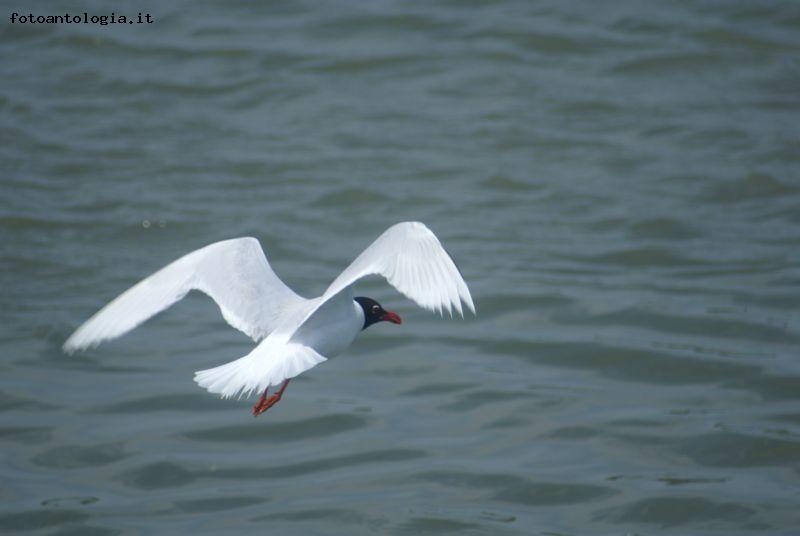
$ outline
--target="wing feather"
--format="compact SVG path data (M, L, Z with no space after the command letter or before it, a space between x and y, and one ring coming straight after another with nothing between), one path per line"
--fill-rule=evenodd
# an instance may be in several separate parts
M287 340L326 302L361 279L370 275L381 275L401 293L425 309L442 314L445 308L452 316L452 307L463 317L462 300L474 315L475 308L470 292L458 269L433 232L420 222L402 222L390 227L357 257L328 287L315 306L301 316L297 322L288 323L278 330Z
M103 341L121 336L181 299L191 290L196 289L208 295L217 303L224 318L230 325L256 340L261 339L277 328L284 310L305 301L282 282L272 270L256 238L246 237L218 242L187 254L141 281L109 303L75 331L64 344L64 351L71 352L97 345Z
M389 228L354 260L336 279L323 294L324 301L365 276L376 274L382 275L399 291L423 308L442 313L442 308L449 309L456 306L457 311L462 300L474 314L474 304L466 284L456 266L432 231L420 222L403 222Z

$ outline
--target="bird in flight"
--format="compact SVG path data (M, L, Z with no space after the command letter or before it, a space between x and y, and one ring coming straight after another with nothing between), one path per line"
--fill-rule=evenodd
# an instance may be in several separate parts
M62 347L68 353L95 346L104 341L121 336L181 299L191 290L198 290L213 298L227 322L259 343L248 355L220 366L196 372L193 380L202 387L225 398L262 393L252 412L256 417L278 402L292 378L345 350L360 332L379 322L401 323L400 317L370 298L355 296L353 287L361 279L371 275L381 275L400 292L426 310L439 312L456 310L463 318L462 300L474 315L475 307L468 288L455 264L432 231L420 222L401 222L390 227L357 257L330 285L321 296L311 299L301 297L280 280L271 268L257 238L237 238L214 243L184 256L144 279L109 303L76 330ZM273 394L269 394L270 387L279 387Z

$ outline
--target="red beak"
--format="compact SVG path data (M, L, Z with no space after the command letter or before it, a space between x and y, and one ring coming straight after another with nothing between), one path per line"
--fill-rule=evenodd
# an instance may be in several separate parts
M389 311L385 311L384 315L380 317L380 321L386 321L397 324L402 324L402 320L396 313Z

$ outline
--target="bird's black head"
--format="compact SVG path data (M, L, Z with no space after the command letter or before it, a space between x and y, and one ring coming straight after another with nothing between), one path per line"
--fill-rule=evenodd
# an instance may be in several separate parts
M384 310L380 304L371 298L363 297L355 297L354 299L362 308L365 317L363 329L369 328L367 327L378 322L385 321L391 322L397 324L401 324L402 322L401 318L394 312Z

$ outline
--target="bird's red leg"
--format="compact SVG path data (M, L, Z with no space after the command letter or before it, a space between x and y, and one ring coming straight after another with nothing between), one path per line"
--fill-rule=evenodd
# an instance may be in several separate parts
M274 394L268 396L268 391L269 387L267 387L257 403L254 405L252 410L253 416L257 416L269 409L280 400L290 380L286 379L283 383L278 391Z
M253 416L257 416L265 410L261 408L265 405L267 398L268 394L269 386L267 386L264 391L260 398L253 407L252 410Z

